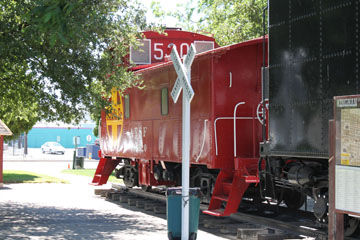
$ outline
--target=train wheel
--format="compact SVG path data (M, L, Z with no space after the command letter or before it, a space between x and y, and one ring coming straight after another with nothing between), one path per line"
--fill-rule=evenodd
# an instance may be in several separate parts
M296 210L300 208L304 203L306 198L306 195L300 192L293 190L289 189L285 189L284 192L283 200L286 205L289 209Z
M138 185L138 173L135 167L134 167L130 165L126 165L124 171L124 178L123 180L126 187L131 188Z
M345 215L344 218L344 236L347 237L355 237L359 236L360 232L360 219L348 216L349 215Z

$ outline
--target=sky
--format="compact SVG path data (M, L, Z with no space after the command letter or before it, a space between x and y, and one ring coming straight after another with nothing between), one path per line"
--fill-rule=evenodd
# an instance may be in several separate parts
M160 19L154 17L150 8L151 3L152 1L159 2L165 12L172 11L176 9L176 4L181 4L185 5L189 1L187 0L139 0L139 2L143 4L148 10L146 15L148 23L149 22L153 22L158 24L162 24L166 23L166 27L175 27L177 22L177 19L171 17L167 17L166 16L165 21L158 20Z

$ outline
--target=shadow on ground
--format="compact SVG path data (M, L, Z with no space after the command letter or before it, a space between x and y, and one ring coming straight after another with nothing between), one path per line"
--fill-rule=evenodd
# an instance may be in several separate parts
M34 239L34 238L49 239L115 239L114 234L118 231L117 238L119 238L119 232L130 234L141 231L146 232L152 232L163 229L157 229L156 225L145 225L130 215L114 215L110 213L106 214L90 210L78 209L67 209L48 207L28 206L15 203L0 204L0 239Z
M33 181L37 178L39 178L39 176L30 174L20 173L4 173L3 179L5 184L6 182L7 184L12 183L22 183L28 181Z

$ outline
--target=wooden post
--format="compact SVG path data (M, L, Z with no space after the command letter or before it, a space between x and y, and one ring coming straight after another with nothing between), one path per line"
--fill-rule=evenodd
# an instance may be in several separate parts
M330 155L329 164L329 214L328 221L329 219L328 228L328 239L335 240L335 208L335 178L334 180L335 172L335 121L330 119L329 124L329 150Z
M5 137L1 136L0 137L0 188L4 187L3 186L3 149L4 151L3 146L3 138Z
M335 157L336 141L336 124L335 120L329 120L329 150L330 155L329 164L329 208L328 239L331 240L339 240L344 239L344 214L339 213L335 211L335 171L336 161Z
M8 127L0 120L0 188L3 187L3 154L4 146L3 148L4 142L4 135L8 136L12 135L12 133Z

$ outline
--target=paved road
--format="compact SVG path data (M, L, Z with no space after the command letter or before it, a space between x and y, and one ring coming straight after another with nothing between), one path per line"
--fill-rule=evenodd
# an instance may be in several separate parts
M28 154L24 156L24 149L14 149L10 147L5 150L4 151L4 161L57 161L72 161L73 157L74 149L65 149L65 154L63 155L59 154L55 154L43 153L42 152L40 148L29 148L28 150Z
M0 239L119 239L123 240L142 239L167 239L167 230L166 219L147 214L138 210L119 206L94 195L94 186L89 185L91 178L87 177L62 174L60 170L67 169L67 162L44 162L12 161L4 161L4 169L15 169L43 173L69 180L71 184L11 184L0 190ZM199 230L198 239L216 240L224 239ZM96 167L96 162L85 162L85 167Z

